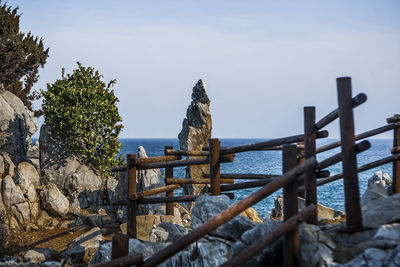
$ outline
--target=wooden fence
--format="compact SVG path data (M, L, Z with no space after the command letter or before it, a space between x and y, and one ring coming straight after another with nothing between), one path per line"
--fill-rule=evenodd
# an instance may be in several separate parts
M387 119L388 125L356 135L354 133L353 109L365 102L367 98L365 94L360 94L352 98L351 78L347 77L337 79L338 108L316 122L315 107L304 107L304 130L303 134L232 147L221 147L218 139L210 139L209 146L200 151L187 151L175 150L169 146L165 147L164 156L148 158L136 158L136 154L128 154L126 166L114 167L113 171L128 171L128 181L127 209L128 213L127 235L114 235L112 243L112 260L95 266L156 266L238 215L243 211L267 197L283 187L284 211L283 209L284 221L278 228L257 240L245 249L227 261L223 266L237 266L263 250L267 246L284 236L284 266L298 266L300 246L298 225L303 221L312 224L318 224L317 203L317 187L343 178L345 199L346 224L349 231L359 231L363 228L358 180L358 173L393 161L393 184L392 193L400 193L400 114ZM166 203L166 215L173 215L174 202L193 202L198 196L174 196L174 190L182 187L183 184L210 184L212 195L228 194L233 199L232 191L248 188L262 187L249 196L233 205L180 239L146 259L139 255L128 256L129 237L137 238L136 225L137 206L153 203ZM282 158L283 174L279 176L267 174L225 174L220 172L221 164L234 161L235 153L265 150L282 150ZM357 154L368 149L371 144L367 141L355 142L390 130L394 132L392 155L388 157L357 167L356 158ZM136 170L165 168L165 186L140 192L136 191ZM174 178L174 167L200 165L209 164L211 172L200 179L190 179ZM322 129L338 117L340 122L340 140L317 148L315 139L328 137L328 132ZM316 154L341 146L341 152L319 162L316 159ZM341 161L343 172L331 176L326 168ZM305 196L306 208L299 212L297 196ZM199 159L182 159L182 156L204 156ZM166 192L166 197L149 197ZM234 180L252 180L235 183Z

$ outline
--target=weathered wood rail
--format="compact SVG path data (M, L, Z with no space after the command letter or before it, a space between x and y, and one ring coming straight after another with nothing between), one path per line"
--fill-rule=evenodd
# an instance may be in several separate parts
M137 159L135 154L128 154L126 166L114 167L112 171L128 171L128 193L127 197L128 215L127 235L114 235L112 245L112 261L98 264L92 266L156 266L233 218L248 208L282 188L284 201L284 221L281 226L264 236L230 259L223 266L238 266L284 235L284 266L299 266L300 243L298 225L302 222L318 225L317 202L317 187L343 178L344 184L346 220L348 230L357 231L363 228L361 212L358 179L358 173L388 163L393 162L393 186L392 193L400 193L400 114L387 119L388 125L357 135L354 134L353 109L365 102L367 98L365 94L359 94L352 99L351 79L347 77L337 78L338 108L327 115L317 122L315 120L315 107L304 107L304 130L303 134L232 147L221 147L219 140L214 138L209 140L209 146L200 151L189 151L175 150L170 146L165 147L164 156L142 159ZM136 228L136 217L137 205L156 203L166 203L166 215L173 215L173 202L190 202L195 200L198 196L174 196L173 190L180 188L184 184L211 184L211 195L219 195L224 192L256 187L262 187L249 196L233 205L180 239L146 259L141 255L128 256L129 237L137 237ZM282 150L282 175L260 174L242 174L220 173L221 163L233 162L235 153L265 150ZM355 140L361 140L390 130L394 132L392 153L393 155L359 167L356 163L357 154L370 148L370 143L366 140L356 144ZM165 186L140 192L136 191L136 170L165 167ZM204 174L202 179L188 179L174 178L173 167L198 165L209 164L211 173ZM316 148L316 139L328 137L328 132L321 129L339 117L341 140ZM340 146L342 151L318 163L315 154L323 152ZM332 176L326 168L342 161L343 172ZM306 208L299 212L297 196L305 196ZM182 160L182 156L198 156L203 158ZM160 193L166 193L166 197L148 197ZM250 180L234 184L234 180ZM233 198L233 193L223 193Z

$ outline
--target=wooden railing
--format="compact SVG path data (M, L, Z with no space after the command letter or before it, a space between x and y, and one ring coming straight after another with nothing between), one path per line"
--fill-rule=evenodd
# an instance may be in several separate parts
M337 79L338 108L315 123L315 107L304 107L304 134L232 147L221 147L219 139L210 139L209 146L200 151L189 151L175 150L169 146L165 147L165 156L141 159L136 159L136 154L128 154L127 166L115 167L113 171L128 171L128 192L127 198L128 214L127 235L114 235L112 246L112 261L93 266L128 266L132 265L149 266L156 266L233 218L245 210L283 187L284 208L283 206L284 221L278 228L257 240L222 266L238 266L284 235L284 266L298 266L300 246L298 224L304 221L311 224L318 224L317 203L317 187L330 182L343 178L345 199L346 223L349 230L357 231L362 229L362 221L358 180L358 173L393 161L393 186L392 193L400 193L400 114L387 119L388 125L354 136L353 109L365 102L367 98L364 93L352 98L351 80L347 77ZM223 192L228 192L247 188L262 187L249 196L233 205L180 239L145 260L139 255L128 256L129 237L137 237L136 228L137 205L153 203L166 203L166 214L173 215L173 202L190 202L195 200L198 196L174 196L173 191L188 183L193 184L211 184L211 195L219 195ZM224 174L220 172L221 163L233 162L235 153L264 150L282 150L282 156L283 175L259 174ZM391 130L395 131L391 156L356 168L356 154L369 149L370 143L365 140L356 145L355 141ZM166 186L140 192L136 192L136 170L165 167ZM173 167L198 165L209 164L211 173L204 174L202 179L186 179L174 178ZM340 122L341 140L318 148L315 139L328 137L328 131L319 131L339 117ZM315 161L317 154L340 146L342 151L320 162ZM344 172L331 176L326 168L341 161ZM305 193L306 208L298 212L298 197ZM201 156L205 158L182 160L182 156ZM165 192L165 197L148 197ZM241 179L254 180L235 183L233 181ZM227 193L232 199L233 193Z

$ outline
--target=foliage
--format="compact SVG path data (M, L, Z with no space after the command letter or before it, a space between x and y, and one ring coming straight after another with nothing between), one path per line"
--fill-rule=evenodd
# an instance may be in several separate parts
M118 140L118 136L123 126L119 124L122 120L119 114L116 104L118 100L111 88L115 83L115 79L111 81L106 85L101 79L103 76L96 70L90 67L84 67L78 62L78 69L75 69L72 74L65 75L64 68L62 71L62 77L52 84L47 84L47 91L41 91L44 97L43 108L46 124L50 125L55 130L56 134L64 140L77 155L82 155L84 160L98 170L105 173L109 167L120 164L123 158L116 159L116 155L120 150L121 144Z
M5 4L2 4L0 0L0 83L3 83L5 88L20 98L28 109L32 111L32 101L41 97L36 91L31 92L33 84L37 82L39 77L38 72L39 67L43 67L47 60L49 49L44 47L42 38L34 37L30 32L26 34L19 31L20 14L18 14L18 7L13 9ZM35 116L40 116L42 111L35 111Z

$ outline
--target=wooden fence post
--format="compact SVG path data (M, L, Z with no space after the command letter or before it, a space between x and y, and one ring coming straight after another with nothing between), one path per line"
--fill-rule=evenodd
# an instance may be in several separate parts
M296 228L285 235L284 242L284 248L283 252L284 258L284 267L293 266L299 266L300 245L299 236L299 231L297 226ZM298 212L297 183L297 179L294 180L283 187L283 205L284 221L297 214ZM287 172L293 168L297 165L297 154L298 154L296 145L283 145L282 159L283 159L282 166L283 164L283 173Z
M216 196L221 194L220 175L220 142L217 138L213 138L209 140L209 148L210 172L211 178L210 176L211 191L212 195Z
M129 237L128 235L118 234L114 234L112 238L112 248L111 259L114 259L126 256L128 256L129 250Z
M131 200L130 197L131 194L135 194L137 193L136 184L136 176L137 168L135 164L136 154L128 154L127 157L127 168L128 182L127 211L127 234L130 236L128 237L137 238L136 222L137 208L137 201L135 200Z
M301 191L299 192L298 193L298 197L305 198L305 191ZM300 164L304 162L305 162L305 157L299 157L298 160L298 164ZM300 148L299 150L298 148L298 154L304 154L304 148ZM298 187L302 186L304 185L304 181L298 181ZM304 146L304 141L301 141L299 142L298 143L299 146Z
M399 193L400 193L400 160L394 160L393 163L393 177L392 190L392 194ZM393 145L393 154L396 154L397 151L397 154L400 146L400 130L399 128L395 128L394 130ZM395 114L395 117L400 117L400 114Z
M174 215L174 203L166 203L166 215ZM173 178L173 167L166 167L165 170L165 178ZM174 195L174 191L172 190L168 192L166 192L166 197L173 197ZM167 150L170 149L172 150L174 148L171 146L165 146L165 153L163 154L167 155ZM167 185L168 185L167 181L166 184Z
M337 78L337 86L339 110L341 141L341 147L344 184L345 206L347 228L356 230L358 229L362 229L362 218L360 201L358 179L357 165L355 145L354 126L352 102L352 96L351 77L343 77L341 78Z
M311 106L306 106L308 107L304 107L304 124L305 142L304 140L305 148L305 159L312 158L310 157L315 157L316 153L316 138L315 117L315 107ZM306 190L305 191L305 200L306 206L313 204L317 207L317 198L316 177L316 173L314 169L306 173L306 178L304 182ZM318 223L318 216L317 212L312 215L307 219L307 223L317 225Z

